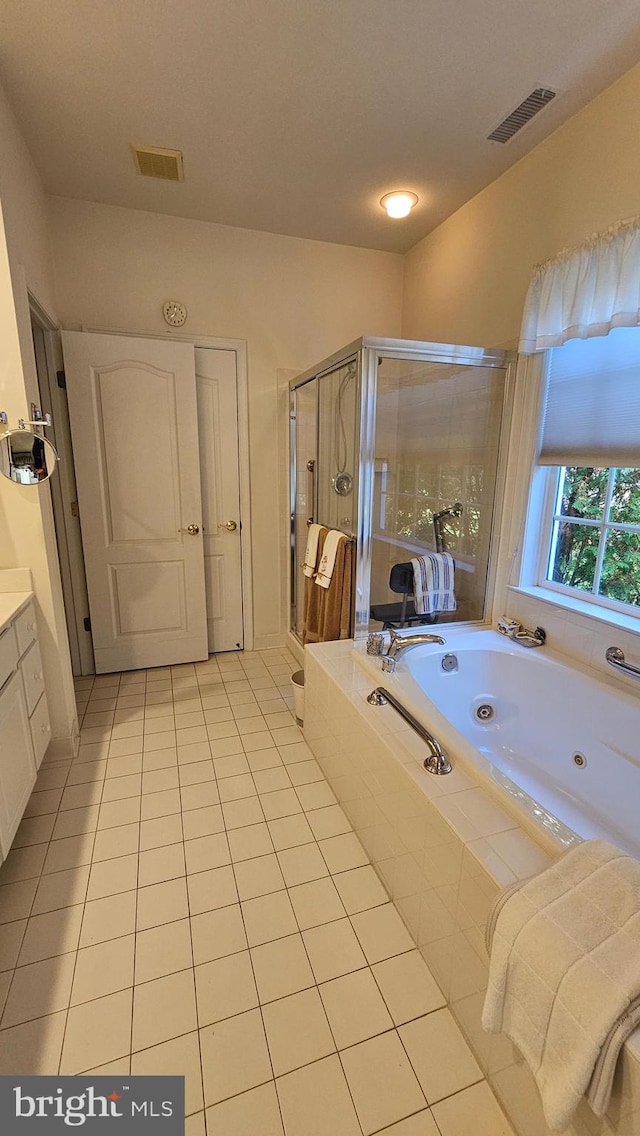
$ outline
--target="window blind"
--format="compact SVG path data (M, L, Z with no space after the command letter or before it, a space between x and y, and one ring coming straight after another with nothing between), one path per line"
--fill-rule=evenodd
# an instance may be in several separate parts
M539 464L555 466L605 467L610 466L640 467L640 328L618 328L604 337L571 341L551 351L541 431Z

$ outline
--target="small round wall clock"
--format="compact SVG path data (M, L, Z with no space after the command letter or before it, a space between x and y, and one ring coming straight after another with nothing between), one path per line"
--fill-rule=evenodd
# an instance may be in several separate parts
M179 327L183 325L187 318L187 309L185 305L175 300L169 300L163 304L163 313L165 321L171 326L175 327Z

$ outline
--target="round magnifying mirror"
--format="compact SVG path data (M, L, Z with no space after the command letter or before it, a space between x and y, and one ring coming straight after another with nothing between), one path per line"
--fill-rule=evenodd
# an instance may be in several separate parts
M11 430L0 436L0 473L15 483L26 485L35 485L47 480L54 471L58 456L54 446L46 439L29 430Z

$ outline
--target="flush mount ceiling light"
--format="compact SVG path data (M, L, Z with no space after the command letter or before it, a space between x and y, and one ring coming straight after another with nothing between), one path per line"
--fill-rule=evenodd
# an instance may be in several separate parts
M390 218L402 218L406 217L418 202L418 195L409 191L394 191L385 195L381 198L380 203L387 213Z

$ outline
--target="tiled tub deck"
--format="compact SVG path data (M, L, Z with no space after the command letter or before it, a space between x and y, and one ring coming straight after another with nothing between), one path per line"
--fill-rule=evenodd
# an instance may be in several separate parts
M480 1020L489 969L483 933L491 903L502 887L542 869L549 861L549 838L538 841L520 827L514 814L451 753L455 769L446 777L434 777L421 768L427 747L391 707L369 707L365 698L375 683L354 659L352 642L316 645L305 650L305 738L426 962L439 984L482 1069L520 1136L548 1136L533 1078L508 1040L483 1033ZM640 1042L635 1034L625 1046L606 1119L598 1121L585 1103L581 1105L568 1132L573 1136L640 1136Z

